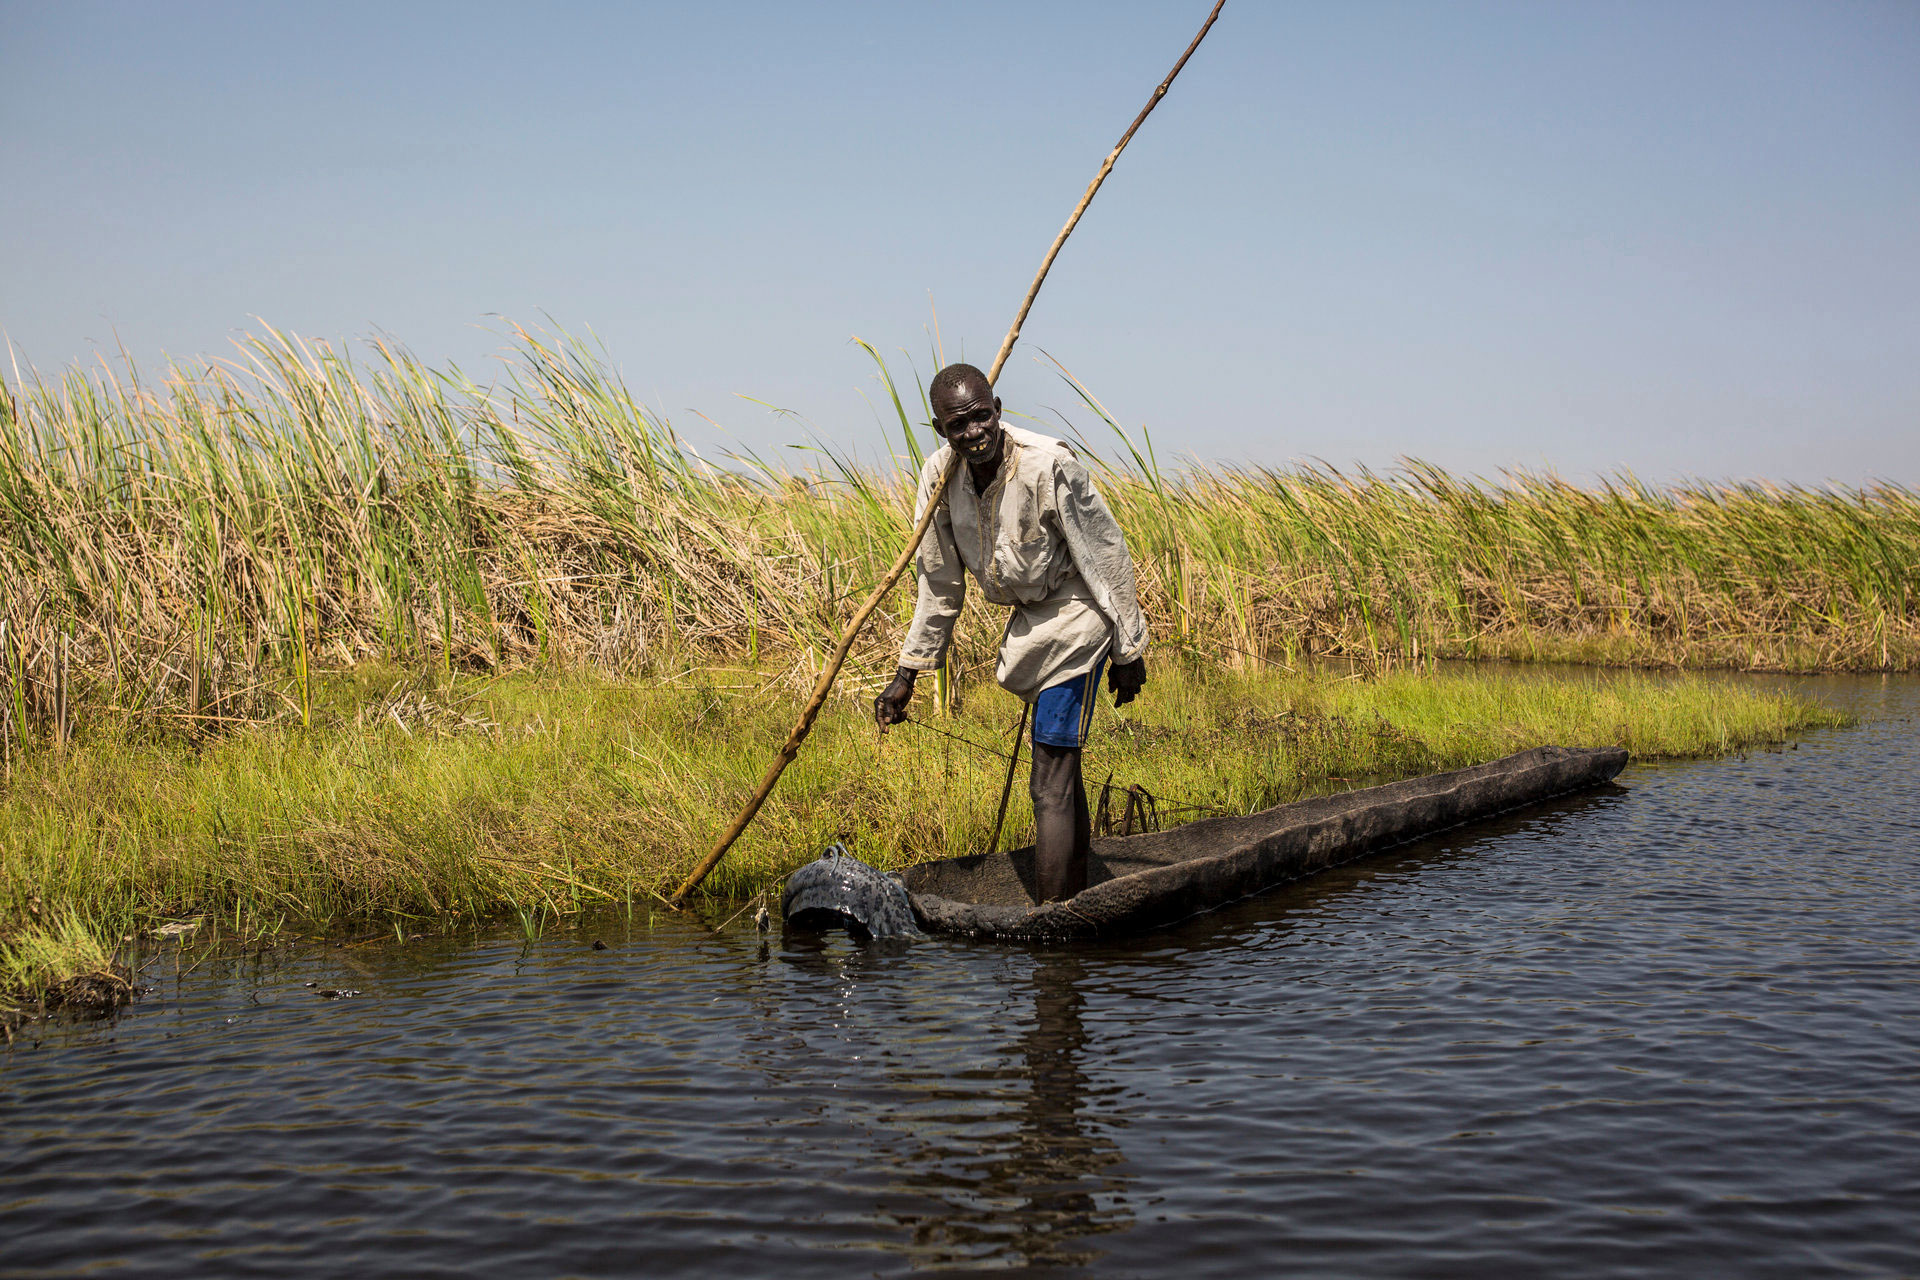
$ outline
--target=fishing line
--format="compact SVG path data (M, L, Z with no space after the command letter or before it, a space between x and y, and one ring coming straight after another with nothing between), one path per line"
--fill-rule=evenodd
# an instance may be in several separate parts
M940 727L925 720L904 717L899 723L911 724L962 744L976 751L1010 763L1017 761L1016 755ZM1243 816L1234 811L1216 806L1197 803L1182 797L1159 791L1149 793L1162 808L1175 812L1191 811L1223 816ZM1103 800L1108 792L1124 790L1102 783L1101 790Z

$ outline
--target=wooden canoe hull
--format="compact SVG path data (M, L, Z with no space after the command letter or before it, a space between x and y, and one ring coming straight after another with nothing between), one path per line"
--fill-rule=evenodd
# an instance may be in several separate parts
M1161 832L1095 842L1088 889L1068 901L1035 905L1031 848L920 864L900 874L921 927L929 931L1006 938L1085 938L1141 931L1174 922L1376 851L1499 813L1606 783L1624 767L1628 754L1620 748L1564 748L1547 746L1525 751L1486 764L1288 804L1244 816L1213 818Z

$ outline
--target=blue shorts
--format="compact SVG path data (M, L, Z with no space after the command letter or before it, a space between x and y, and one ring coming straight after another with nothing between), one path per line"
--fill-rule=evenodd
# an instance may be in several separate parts
M1033 704L1033 742L1060 748L1079 749L1084 745L1099 690L1099 682L1107 660L1103 657L1090 672L1042 691Z

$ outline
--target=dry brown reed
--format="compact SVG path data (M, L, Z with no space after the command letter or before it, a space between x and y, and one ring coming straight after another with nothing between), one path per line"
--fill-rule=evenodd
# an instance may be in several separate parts
M634 674L710 659L791 662L798 678L815 669L851 599L878 577L908 524L909 468L883 475L828 457L823 471L796 475L745 456L705 461L629 392L600 353L575 340L518 330L500 378L486 385L377 341L361 356L269 329L242 342L236 360L172 366L154 383L129 365L0 379L0 751L12 754L67 737L78 718L116 715L194 733L264 717L311 721L313 672L373 657L466 669L548 663ZM1336 652L1382 661L1438 655L1786 669L1914 669L1920 661L1920 495L1900 485L1817 489L1759 484L1658 489L1624 476L1589 487L1522 473L1488 484L1413 462L1393 473L1197 468L1169 476L1064 369L1086 407L1115 430L1121 447L1093 459L1142 570L1142 595L1158 637L1230 664ZM906 586L855 660L884 669L909 603ZM962 630L958 662L989 662L998 620L977 609ZM921 454L915 419L881 364L909 464Z

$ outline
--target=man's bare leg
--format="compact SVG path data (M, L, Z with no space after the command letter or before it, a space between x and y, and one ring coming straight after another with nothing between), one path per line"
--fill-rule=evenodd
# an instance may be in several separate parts
M1081 749L1034 743L1030 786L1036 830L1035 857L1036 887L1040 901L1064 900L1080 892L1087 884L1091 826L1081 768Z

